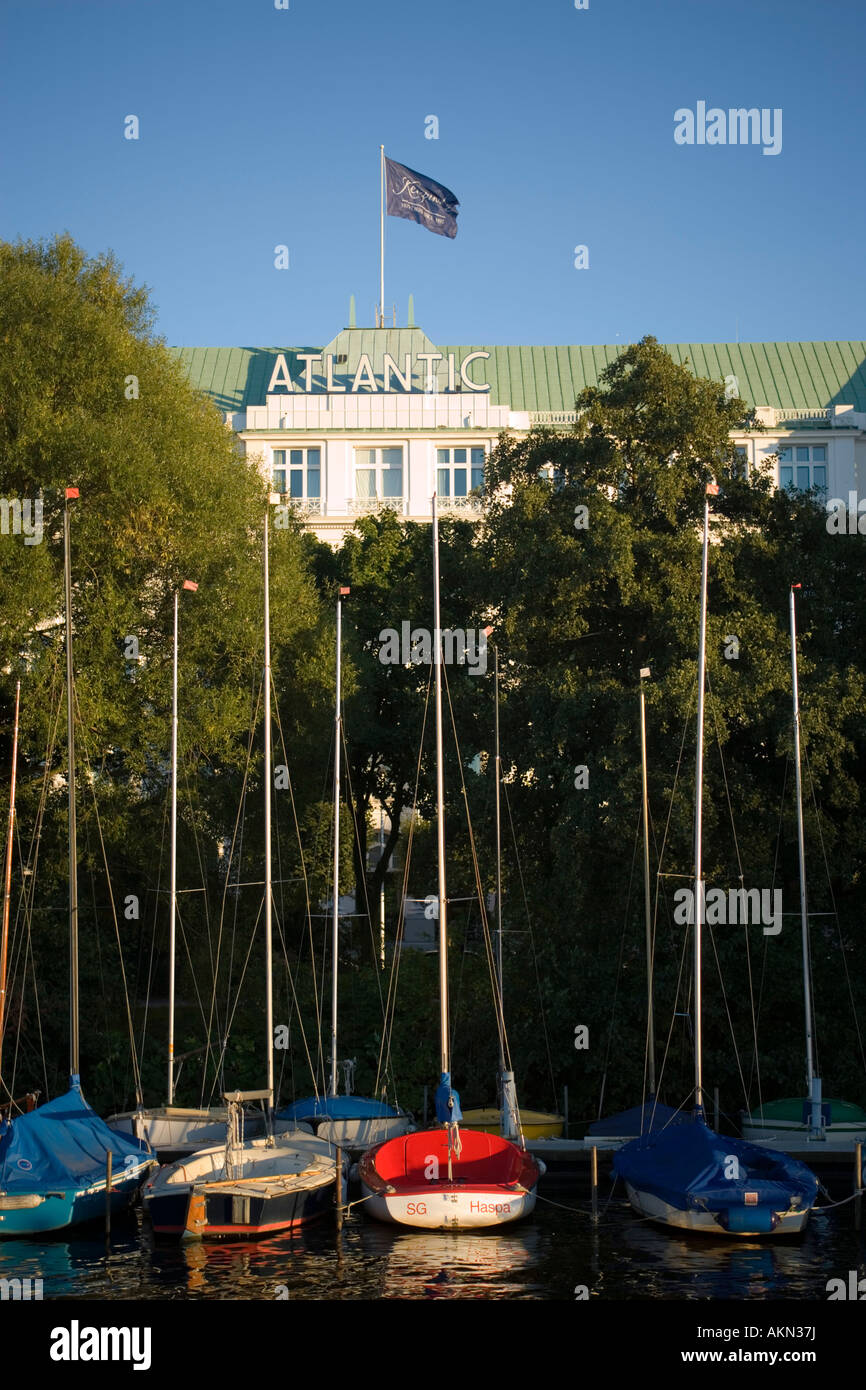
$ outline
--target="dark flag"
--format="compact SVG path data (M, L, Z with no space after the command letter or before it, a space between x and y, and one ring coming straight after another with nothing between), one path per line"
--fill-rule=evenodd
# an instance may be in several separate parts
M388 214L420 223L436 234L452 238L456 237L458 200L449 189L429 178L386 157L386 209Z

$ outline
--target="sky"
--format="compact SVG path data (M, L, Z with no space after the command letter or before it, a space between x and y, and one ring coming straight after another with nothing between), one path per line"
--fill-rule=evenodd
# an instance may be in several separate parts
M358 325L373 325L379 278L379 151L453 189L460 202L457 237L452 241L404 219L386 218L385 304L403 326L411 293L417 322L436 344L625 343L651 333L664 342L859 339L864 336L864 137L866 6L859 0L589 0L484 0L1 0L0 238L43 240L65 230L91 255L111 249L131 278L150 287L159 334L175 345L323 346L349 321L349 297L356 295ZM698 142L700 110L725 112L742 107L766 111L766 133L759 144ZM288 247L288 269L276 268L279 246Z

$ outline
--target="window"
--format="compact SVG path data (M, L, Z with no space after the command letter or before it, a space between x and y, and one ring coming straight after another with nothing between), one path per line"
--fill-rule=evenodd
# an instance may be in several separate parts
M735 445L734 451L737 457L735 468L736 475L742 478L747 478L749 473L748 462L748 446L744 445Z
M816 488L827 491L827 452L826 445L791 445L780 447L778 451L779 463L779 488L806 491Z
M485 448L481 447L471 447L437 448L437 462L436 489L438 497L444 499L466 498L471 493L484 488L484 476Z
M287 450L274 450L272 478L274 490L291 500L300 503L309 502L319 504L321 497L321 448L299 448Z
M402 507L403 493L403 451L401 447L385 447L381 448L360 448L355 450L355 499L358 504L372 507L377 503L387 506Z

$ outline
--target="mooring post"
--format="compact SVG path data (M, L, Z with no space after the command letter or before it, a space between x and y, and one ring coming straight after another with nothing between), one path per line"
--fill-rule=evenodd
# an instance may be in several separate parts
M598 1166L597 1147L594 1143L591 1150L591 1186L592 1208L592 1217L593 1223L597 1223L598 1219Z
M568 1085L563 1085L563 1114L564 1118L563 1137L568 1140L569 1120L568 1095Z
M854 1202L855 1228L858 1232L861 1228L862 1214L862 1142L857 1142L855 1146L855 1159L854 1182L856 1196Z
M336 1228L338 1232L342 1231L344 1215L343 1206L342 1179L343 1179L342 1160L342 1150L340 1145L336 1145Z
M109 1149L107 1155L107 1170L105 1194L105 1233L106 1241L110 1240L111 1220L111 1195L113 1156L113 1152Z

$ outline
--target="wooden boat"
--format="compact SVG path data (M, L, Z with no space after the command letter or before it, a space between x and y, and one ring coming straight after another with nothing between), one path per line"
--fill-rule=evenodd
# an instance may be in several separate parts
M694 835L695 852L694 895L694 1047L695 1077L694 1110L632 1140L614 1153L613 1169L624 1180L631 1204L640 1214L679 1229L721 1235L752 1236L798 1233L805 1228L819 1186L809 1168L783 1153L717 1134L704 1123L702 1072L702 1010L701 947L705 905L702 858L704 703L706 679L706 623L709 541L709 496L718 493L718 486L709 485L704 506L698 681L698 695Z
M440 1081L435 1100L439 1127L388 1140L364 1153L357 1168L370 1214L379 1219L419 1228L466 1228L507 1224L527 1215L534 1209L540 1167L522 1145L502 1137L461 1128L460 1097L451 1085L448 994L442 710L441 635L437 501L434 494L432 512L434 589L434 656L435 682L440 1029Z
M267 1087L262 1090L224 1093L229 1116L224 1146L210 1146L163 1168L144 1189L143 1198L156 1234L191 1238L254 1238L293 1228L319 1218L332 1208L337 1178L336 1151L331 1144L298 1127L276 1136L273 1132L274 1058L272 931L273 892L271 826L271 668L269 586L269 525L265 514L263 554L264 588L264 700L265 950ZM269 1133L262 1139L244 1135L244 1105L259 1101L265 1105Z

